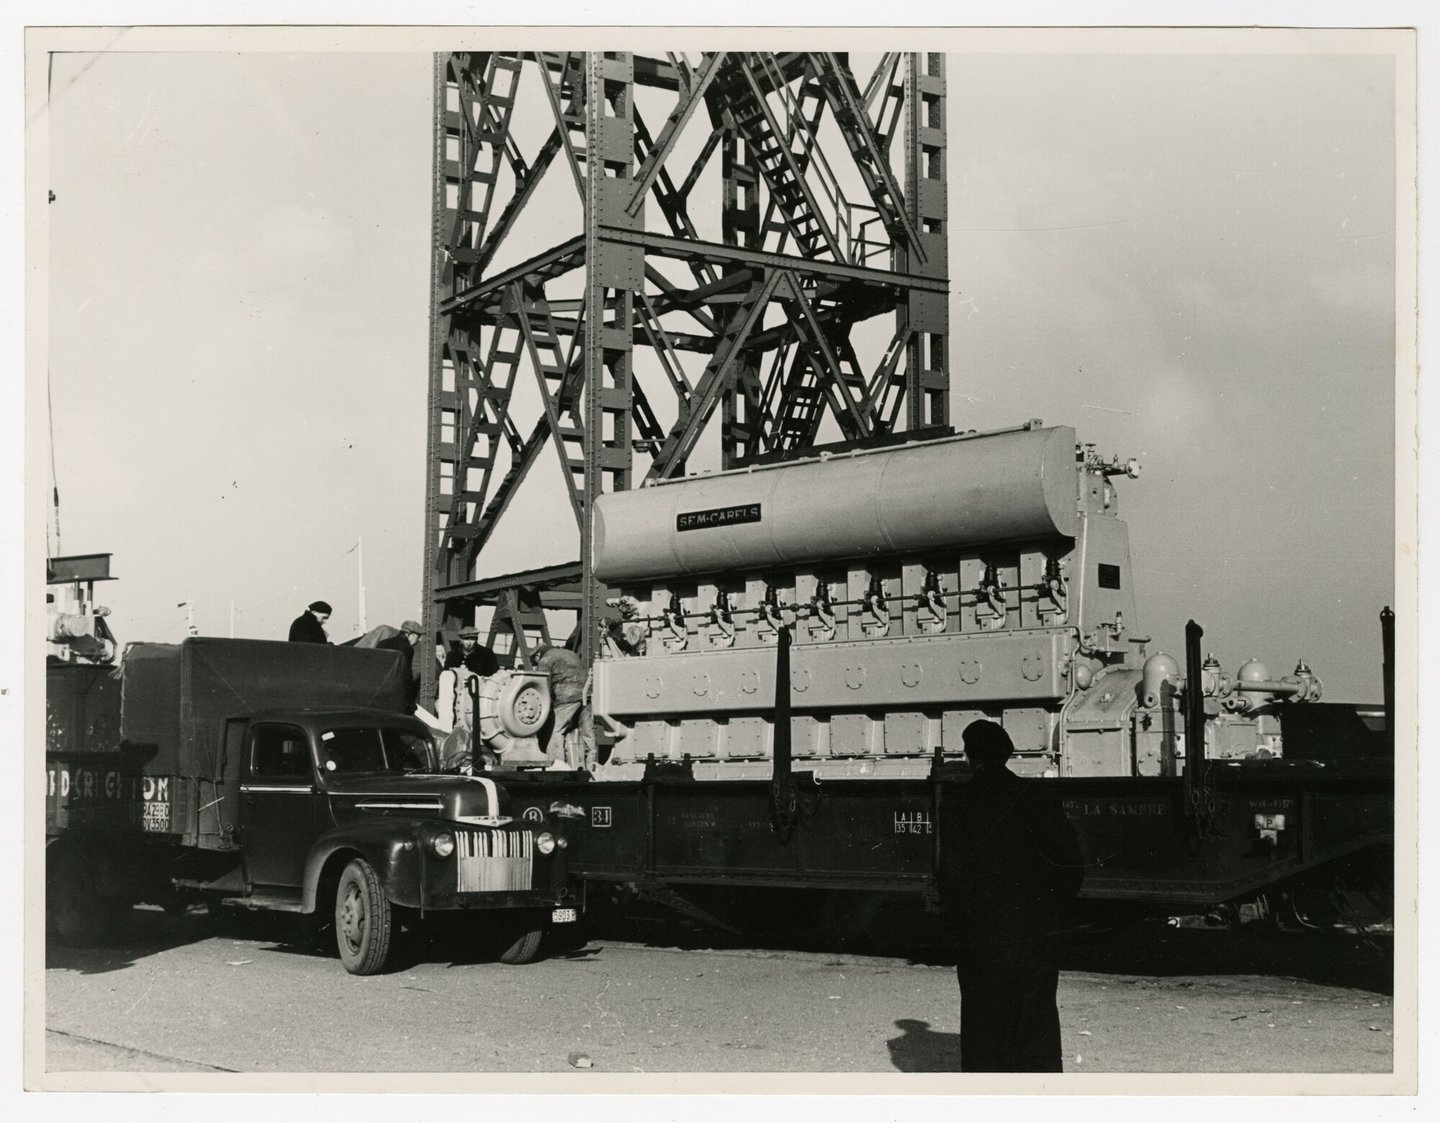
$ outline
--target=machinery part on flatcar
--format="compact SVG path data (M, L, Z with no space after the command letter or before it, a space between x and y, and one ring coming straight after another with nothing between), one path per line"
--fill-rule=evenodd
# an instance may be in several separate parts
M977 612L986 628L999 629L1005 626L1007 610L1003 587L999 576L998 567L991 563L987 563L979 583L974 590L977 602Z
M1208 653L1201 665L1200 680L1200 691L1204 696L1219 697L1229 693L1231 687L1230 680L1223 674L1219 660L1212 653Z
M1114 454L1108 462L1098 451L1094 443L1088 442L1077 446L1077 458L1086 468L1107 478L1122 475L1132 479L1137 479L1141 472L1141 465L1136 458L1128 458L1122 463L1118 454Z
M813 459L709 473L598 496L592 513L594 578L614 588L711 574L772 573L886 555L931 555L938 551L985 549L994 544L1074 538L1082 531L1076 491L1073 427L951 437ZM707 518L715 512L745 512L745 518Z
M1141 688L1141 703L1147 709L1156 709L1163 703L1163 684L1178 685L1180 681L1180 669L1174 658L1164 653L1158 653L1149 657L1142 667Z
M793 756L821 779L919 776L933 747L951 745L963 723L981 713L995 714L1056 755L1024 759L1027 772L1085 776L1180 777L1187 751L1179 665L1143 673L1149 638L1136 633L1127 526L1106 494L1107 480L1134 472L1117 457L1101 458L1061 443L1070 430L971 436L719 473L602 497L606 539L595 548L626 593L655 608L649 625L673 640L650 653L671 665L604 659L596 666L598 707L631 732L606 778L619 780L640 769L647 754L670 760L692 755L701 780L751 779L768 774L774 731L764 651L792 623ZM1283 678L1247 671L1248 690L1196 657L1200 687L1189 692L1204 709L1191 783L1200 783L1204 760L1255 761L1282 756L1282 719L1289 702L1313 699L1319 682L1307 671ZM1011 496L1018 510L999 503L1001 492Z
M945 591L936 572L927 568L923 584L917 599L921 625L927 632L943 632L947 625L947 613L944 597Z
M760 617L769 628L772 635L777 635L784 627L781 615L782 606L779 600L775 586L767 581L759 610Z
M1043 577L1035 588L1041 599L1041 603L1036 607L1041 615L1058 614L1062 616L1067 612L1068 591L1062 564L1057 557L1047 557Z
M887 635L890 628L889 608L881 577L877 574L873 574L863 600L863 613L869 619L862 619L862 627L869 636L877 638Z
M547 675L529 671L502 670L479 681L475 701L475 729L489 752L501 758L506 767L517 765L545 765L551 763L539 746L538 737L551 713Z
M823 640L832 640L836 633L836 619L828 582L819 579L809 603L812 618L815 622L810 631Z
M712 645L719 647L730 647L734 645L735 633L732 613L728 593L723 590L717 590L716 598L709 611L708 616L713 629L710 635Z
M1323 692L1322 684L1302 659L1292 675L1280 680L1270 680L1265 665L1257 660L1250 660L1242 665L1231 688L1232 693L1223 700L1222 705L1226 712L1243 714L1257 711L1279 699L1308 702L1320 700Z
M668 606L663 611L664 623L670 634L663 639L667 649L673 652L683 651L688 647L689 633L685 623L685 615L682 602L678 592L672 592Z

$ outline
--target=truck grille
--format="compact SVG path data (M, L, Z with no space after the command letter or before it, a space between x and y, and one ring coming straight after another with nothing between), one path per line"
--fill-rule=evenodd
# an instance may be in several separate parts
M533 836L530 831L457 831L456 836L457 892L527 890L531 888L534 847Z

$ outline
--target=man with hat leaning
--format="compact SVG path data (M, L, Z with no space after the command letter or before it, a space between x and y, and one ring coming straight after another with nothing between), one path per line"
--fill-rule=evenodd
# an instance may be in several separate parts
M288 641L326 644L331 643L322 624L332 615L331 606L322 599L311 603L304 612L291 623L288 636Z

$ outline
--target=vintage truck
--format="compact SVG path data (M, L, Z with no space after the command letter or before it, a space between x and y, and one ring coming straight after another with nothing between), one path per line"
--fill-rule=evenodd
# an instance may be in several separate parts
M346 647L196 637L177 644L131 644L119 665L50 659L47 669L47 922L52 937L71 944L103 938L140 901L177 909L199 900L304 914L319 934L332 927L341 962L354 975L384 970L398 925L414 925L433 913L473 910L477 938L488 942L503 961L520 964L536 957L547 925L576 921L583 902L567 871L567 816L579 813L560 802L511 817L509 789L526 775L500 771L481 776L441 774L428 728L404 709L406 667L397 652ZM529 722L549 711L545 676L529 675L512 690Z

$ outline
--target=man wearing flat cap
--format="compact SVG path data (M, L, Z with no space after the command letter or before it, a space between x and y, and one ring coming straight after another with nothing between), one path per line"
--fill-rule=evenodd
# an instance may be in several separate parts
M961 1070L969 1072L1061 1072L1062 1046L1057 1002L1058 960L1054 934L1080 887L1083 868L1078 842L1057 796L1045 778L1022 779L1005 766L1015 748L1007 731L997 722L981 720L969 724L961 735L973 773L969 782L945 793L939 820L940 846L939 884L942 908L955 945L961 1001Z
M408 676L406 698L407 707L413 712L418 700L421 678L421 668L419 656L418 641L423 629L421 624L408 618L402 624L398 632L376 642L375 647L379 649L396 651L404 657Z
M322 624L332 615L331 605L321 599L311 603L303 613L294 620L290 626L288 637L289 642L298 642L326 644L331 643Z

